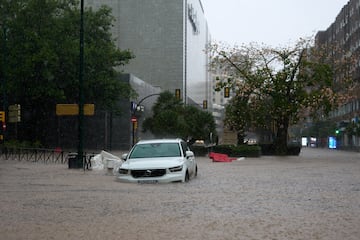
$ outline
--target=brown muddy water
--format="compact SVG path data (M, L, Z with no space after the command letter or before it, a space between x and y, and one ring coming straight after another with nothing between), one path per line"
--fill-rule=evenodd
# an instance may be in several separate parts
M360 153L355 153L304 148L300 156L248 158L230 163L214 163L206 157L197 158L199 170L199 176L188 183L156 184L138 184L120 183L103 171L84 171L73 169L67 169L67 165L23 162L12 160L0 160L0 239L9 240L70 239L129 239L133 240L190 239L222 240L229 239L263 239L280 240L297 239L360 240Z

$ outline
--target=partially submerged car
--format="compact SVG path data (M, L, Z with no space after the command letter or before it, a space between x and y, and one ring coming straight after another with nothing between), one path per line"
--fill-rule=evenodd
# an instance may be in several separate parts
M117 177L119 181L141 183L155 183L178 182L188 182L190 178L197 176L198 169L194 154L188 147L186 142L180 139L156 139L154 140L146 140L140 141L133 146L129 153L122 156L123 163L119 168Z

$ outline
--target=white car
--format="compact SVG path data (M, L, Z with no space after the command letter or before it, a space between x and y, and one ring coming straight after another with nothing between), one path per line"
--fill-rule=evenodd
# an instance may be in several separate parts
M188 182L191 177L197 177L197 164L193 152L189 150L186 142L180 139L158 139L156 140L146 140L140 141L136 144L133 147L129 153L122 156L124 162L120 167L118 171L117 177L119 181L141 183L154 183L177 182Z

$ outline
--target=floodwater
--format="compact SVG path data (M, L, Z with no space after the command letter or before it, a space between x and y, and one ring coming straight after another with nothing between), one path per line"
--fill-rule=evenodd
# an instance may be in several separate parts
M73 169L67 169L67 165L20 162L13 160L0 160L0 238L6 240L21 239L60 239L129 239L133 240L190 239L222 240L229 239L261 239L282 240L297 239L360 240L360 153L304 148L300 156L279 157L267 156L226 163L214 163L207 157L197 158L199 171L198 177L187 183L157 184L138 184L120 183L103 171L85 171Z

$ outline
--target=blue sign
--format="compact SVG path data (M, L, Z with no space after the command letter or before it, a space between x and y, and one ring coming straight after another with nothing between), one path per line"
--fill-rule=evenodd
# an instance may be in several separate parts
M336 145L337 141L336 142L336 137L329 137L328 141L328 145L329 149L336 149Z

